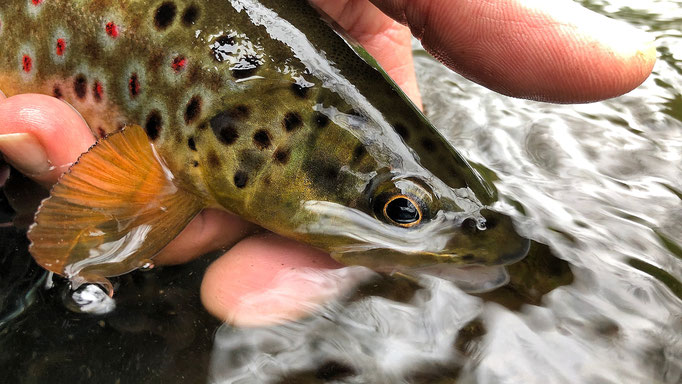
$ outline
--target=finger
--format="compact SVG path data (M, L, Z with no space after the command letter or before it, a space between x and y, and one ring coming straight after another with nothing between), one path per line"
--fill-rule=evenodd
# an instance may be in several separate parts
M33 94L24 94L11 97L0 101L0 150L9 163L35 180L45 185L52 185L59 177L74 161L94 143L95 139L84 120L72 107L57 99L49 96Z
M555 102L587 102L616 96L627 92L643 82L652 70L655 59L655 48L649 36L625 24L594 13L569 0L522 0L498 1L438 0L371 0L379 7L393 17L406 23L432 54L451 68L472 80L498 92L512 96Z
M209 252L219 249L228 248L249 235L263 230L263 229L235 215L226 212L213 209L206 209L190 222L186 228L155 257L155 263L159 265L171 265L185 263Z
M366 279L374 274L368 270L360 267L344 268L323 252L297 242L271 234L264 234L250 237L239 243L223 256L214 262L206 271L201 289L202 302L209 312L220 319L239 326L260 326L273 324L298 318L318 308L321 303L348 292L358 281Z
M377 61L387 73L420 109L422 107L421 97L417 84L412 57L411 34L408 28L387 16L376 7L368 1L311 0L312 3L332 18L367 50Z

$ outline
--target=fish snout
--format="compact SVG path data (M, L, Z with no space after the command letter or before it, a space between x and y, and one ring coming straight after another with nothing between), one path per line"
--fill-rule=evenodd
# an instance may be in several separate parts
M530 245L530 241L518 234L510 217L506 215L487 209L482 209L478 215L469 217L462 221L457 235L451 238L446 247L454 256L460 262L467 264L492 265L502 265L515 262L526 256Z

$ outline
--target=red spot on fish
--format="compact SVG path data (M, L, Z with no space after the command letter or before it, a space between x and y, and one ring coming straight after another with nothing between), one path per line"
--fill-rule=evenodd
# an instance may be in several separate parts
M172 69L177 73L178 73L185 69L187 63L187 59L182 56L178 56L173 59L173 60L171 64Z
M133 73L130 77L128 83L128 84L130 95L133 99L134 98L140 93L140 85L137 73Z
M29 73L31 72L33 63L32 62L32 58L28 55L23 55L22 60L22 68L24 72Z
M100 81L95 81L93 87L93 91L94 99L98 102L102 100L103 92L103 87Z
M38 5L39 5L44 1L42 0L32 0L32 3L37 6Z
M105 28L107 35L113 38L117 38L119 34L119 30L117 25L112 21L108 22L105 26Z
M63 55L66 48L66 43L65 39L61 38L58 38L56 44L56 53L58 56L62 56Z

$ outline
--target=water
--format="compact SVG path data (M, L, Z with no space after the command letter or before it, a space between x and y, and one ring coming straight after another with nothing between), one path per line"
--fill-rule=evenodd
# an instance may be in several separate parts
M48 277L26 259L26 244L18 230L0 226L2 245L0 277L0 373L0 382L198 382L297 382L552 383L682 383L682 25L682 5L672 1L612 0L582 2L592 9L654 33L660 56L652 76L635 91L615 99L587 105L556 105L512 99L495 94L446 70L416 46L416 62L428 116L469 159L490 169L498 179L497 186L506 203L516 208L514 217L521 232L537 242L529 258L509 268L511 284L487 294L471 295L442 280L427 277L417 284L397 277L372 281L353 296L328 305L321 314L301 321L265 329L238 329L220 324L205 313L198 300L198 285L209 258L185 266L133 273L118 279L116 312L99 317L68 310L71 298L61 286L43 290Z

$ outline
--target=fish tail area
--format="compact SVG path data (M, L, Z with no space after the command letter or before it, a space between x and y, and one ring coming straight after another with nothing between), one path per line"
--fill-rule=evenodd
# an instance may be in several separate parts
M35 222L29 230L30 251L36 262L46 269L69 278L74 287L86 282L101 284L112 294L111 285L106 277L119 275L143 266L174 238L204 206L201 198L177 185L171 173L165 166L141 126L130 126L99 141L75 163L53 188L49 197L43 201L35 217Z

